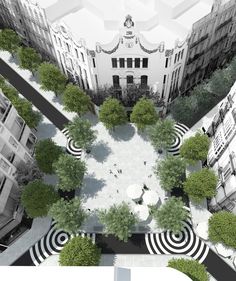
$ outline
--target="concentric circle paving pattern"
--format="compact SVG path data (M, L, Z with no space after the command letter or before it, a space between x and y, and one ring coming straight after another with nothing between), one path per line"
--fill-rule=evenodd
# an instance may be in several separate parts
M68 129L64 128L62 131L62 133L66 136L67 140L66 149L68 153L74 156L79 159L81 158L82 150L82 149L77 146L76 145L75 143L69 135L69 133Z
M177 123L175 123L174 128L175 126L175 130L173 142L169 149L168 150L169 154L175 155L173 156L179 155L179 151L180 147L182 144L184 134L189 130L189 128L183 124Z

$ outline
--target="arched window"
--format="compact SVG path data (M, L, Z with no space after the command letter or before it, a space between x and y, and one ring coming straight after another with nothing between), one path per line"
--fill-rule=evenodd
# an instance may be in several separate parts
M120 79L118 75L113 75L113 87L116 88L120 86L120 80L119 82Z
M141 78L141 87L146 87L148 83L148 76L146 75L142 75Z
M133 84L133 76L132 75L128 75L127 78L127 85L129 85Z

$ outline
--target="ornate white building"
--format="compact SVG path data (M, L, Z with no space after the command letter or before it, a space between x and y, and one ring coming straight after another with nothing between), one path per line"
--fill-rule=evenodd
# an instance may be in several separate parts
M0 88L0 239L3 237L20 224L23 214L23 209L19 204L19 189L15 179L17 168L22 162L32 161L33 160L32 156L34 151L34 146L37 139L25 122L19 115L8 99L3 95Z
M98 0L70 0L69 2L62 0L0 0L0 8L3 12L0 20L6 25L13 26L29 44L34 46L52 60L57 62L66 75L76 82L84 89L96 89L104 86L125 87L135 83L144 86L148 85L166 102L170 102L182 91L187 91L202 79L213 69L225 63L230 56L236 52L235 20L236 16L236 0ZM220 58L219 63L215 60Z

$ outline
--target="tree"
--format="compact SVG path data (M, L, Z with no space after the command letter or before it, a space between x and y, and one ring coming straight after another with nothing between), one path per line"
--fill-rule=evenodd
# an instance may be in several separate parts
M198 203L199 203L205 198L210 198L214 196L216 192L216 188L218 180L218 178L215 174L214 171L207 169L209 168L205 168L197 172L192 173L186 180L184 183L184 190L192 200Z
M66 126L69 131L70 136L75 142L77 146L83 149L89 150L92 144L96 139L96 134L97 132L90 127L92 127L91 123L87 120L84 120L79 117L75 117L72 122L68 123L70 124Z
M210 141L207 135L202 134L198 132L198 133L194 134L196 135L185 140L180 148L180 155L190 164L195 164L198 160L204 161L207 157L208 152L210 144Z
M167 191L171 191L174 187L182 187L184 178L185 178L185 170L186 166L184 161L180 157L172 156L168 156L168 157L160 162L157 162L157 164L154 171L156 175L160 178L160 183L162 188Z
M82 237L78 236L71 239L64 247L60 253L59 260L59 264L62 266L98 266L100 262L101 254L101 250L94 244L93 244L91 239L86 237Z
M36 180L27 184L22 191L21 202L26 211L27 215L32 218L41 217L47 216L50 206L58 200L59 200L59 196L54 189L53 186L45 184L41 181L40 180Z
M117 99L113 98L109 98L104 101L100 108L99 115L99 117L100 121L104 124L107 129L114 129L116 126L126 124L127 120L127 115L125 109Z
M174 121L172 120L167 119L163 120L159 120L155 125L149 127L147 131L149 138L151 142L155 149L159 150L163 149L167 149L172 143L174 139L174 134L175 130L174 125Z
M207 281L209 280L209 276L204 265L199 263L197 260L189 260L181 258L179 259L173 259L169 260L168 264L168 268L169 267L173 268L185 274L189 277L194 281Z
M18 98L13 101L13 104L15 108L19 114L30 128L36 128L41 120L42 119L42 115L41 113L34 110L33 111L32 105L29 101L23 98Z
M156 222L157 226L163 229L171 231L176 234L177 234L182 231L184 227L183 222L183 221L187 219L188 215L187 211L184 207L184 205L181 199L179 198L174 197L170 197L160 208L155 207L151 207L151 212L153 217Z
M7 84L5 80L6 79L0 78L0 87L3 93L12 103L14 106L14 101L18 99L19 97L18 93L16 89L10 85Z
M19 36L13 30L9 29L3 29L0 33L0 49L3 50L10 52L13 57L14 52L15 54L16 52L19 47L21 43L21 40Z
M63 229L64 231L74 235L78 233L82 224L87 217L87 216L86 212L82 209L81 203L79 198L78 197L66 202L64 199L62 199L53 204L50 208L48 213L56 222L56 228L59 229Z
M236 248L236 215L225 211L221 211L217 213L214 213L208 222L209 226L209 239L214 243L222 243L229 247Z
M39 78L41 85L41 87L43 90L52 91L57 95L62 93L65 89L67 79L55 65L45 62L41 64L38 69L39 74Z
M84 114L89 111L89 109L91 105L91 101L90 97L83 92L79 87L74 85L70 83L70 84L67 85L63 95L63 102L65 110L71 112L75 112L79 114Z
M137 222L137 218L135 216L131 211L129 207L126 203L123 202L123 203L119 205L115 205L111 206L109 210L100 210L98 214L100 222L105 225L105 233L108 234L112 234L114 235L120 240L127 242L129 237L131 237L131 229L135 224Z
M28 47L22 47L18 49L18 54L20 61L20 66L22 69L26 69L30 71L34 76L34 74L37 70L41 62L41 58L39 54L35 51L35 49Z
M63 150L60 146L56 145L56 143L50 139L44 139L46 140L41 140L36 144L35 149L35 158L39 167L41 171L48 174L52 174L54 172L53 165L52 167L53 162L57 161L59 157L63 152Z
M21 164L17 167L17 173L16 180L18 184L21 188L29 183L29 182L37 180L41 180L43 178L43 174L39 169L35 160L33 161L28 161L27 163L23 162L19 163Z
M53 164L53 168L55 172L59 178L58 188L64 191L69 191L74 190L82 185L84 175L86 171L86 166L84 162L77 159L70 155L66 154L61 154L63 155L60 155L58 160Z
M135 123L136 124L138 129L141 130L142 130L148 125L154 125L156 122L158 118L157 111L156 113L155 107L152 101L144 98L141 98L136 104L133 108L133 110L130 117L131 122Z
M234 57L230 64L229 69L231 77L233 80L236 80L236 57Z
M222 98L226 96L230 90L230 89L232 85L232 80L229 69L219 69L215 71L211 77L209 82L210 84L210 88L212 93L218 97Z

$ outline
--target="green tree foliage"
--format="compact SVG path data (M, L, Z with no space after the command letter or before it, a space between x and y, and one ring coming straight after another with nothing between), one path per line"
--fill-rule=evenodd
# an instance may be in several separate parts
M137 219L134 214L131 213L131 210L127 204L123 202L123 203L119 205L115 205L111 206L109 210L100 210L98 214L100 222L105 225L105 233L108 234L112 234L114 235L120 240L127 242L129 237L131 237L131 229L135 224L137 221Z
M18 98L13 101L13 104L19 114L30 128L36 128L41 120L42 119L42 115L40 112L33 110L32 105L28 100L22 98Z
M32 48L28 47L22 47L18 49L18 55L20 62L20 66L22 69L26 69L32 72L33 75L37 70L41 62L41 58L39 54Z
M59 178L58 188L64 191L69 191L74 190L82 185L84 175L87 169L85 163L82 161L77 159L70 155L66 154L62 154L57 161L53 163L53 168L55 172Z
M184 190L188 195L191 199L197 203L199 203L205 198L210 198L214 196L216 192L216 189L218 178L215 174L214 171L207 169L209 168L205 168L197 172L192 173L186 180L184 183Z
M235 82L236 78L236 57L234 57L230 64L229 71L230 69L230 73L232 80L234 80Z
M33 161L29 161L26 163L22 161L21 163L17 168L17 173L16 180L18 184L21 188L26 185L30 182L36 180L40 180L43 178L43 174L39 169L35 160Z
M104 124L107 129L114 129L116 126L126 124L127 122L127 115L125 109L117 99L113 98L109 98L104 101L100 108L99 117L100 121Z
M160 162L158 161L154 171L157 176L159 177L161 186L164 190L169 191L170 191L175 187L182 187L184 178L185 178L185 171L186 165L184 161L179 157L173 156L169 156Z
M86 212L83 209L79 198L75 198L69 201L66 201L62 199L53 204L50 208L48 214L55 220L57 229L63 229L64 231L74 235L79 232L80 228L87 216Z
M169 260L168 264L168 268L169 267L173 268L185 274L189 277L194 281L207 281L209 280L209 276L204 265L199 263L197 260L189 260L181 258L182 259L173 259Z
M217 96L222 98L226 96L230 90L232 83L236 80L232 81L232 80L229 69L225 68L227 69L219 69L214 72L210 79L210 88L212 93Z
M21 43L21 40L19 36L13 30L9 29L3 29L0 33L0 49L3 50L10 52L12 55L17 52L17 50L19 47Z
M149 127L147 131L149 138L151 142L155 149L159 150L162 149L167 149L172 143L173 142L175 129L174 128L174 123L172 120L166 119L165 120L161 120L157 121L155 125Z
M221 211L217 213L214 213L212 217L209 220L209 230L208 228L209 234L209 239L214 243L221 243L225 244L225 245L236 249L236 215L225 211Z
M92 127L91 123L87 120L84 120L78 117L75 117L72 122L70 122L67 126L71 138L75 141L77 146L83 149L89 149L93 143L96 139L96 134L97 132L90 127Z
M0 78L0 87L3 93L12 103L14 106L15 99L16 101L19 97L17 90L13 87L9 85L6 83L4 78Z
M56 145L56 143L50 139L44 139L46 140L41 140L36 144L35 149L35 158L39 167L41 171L48 174L52 174L54 172L52 164L53 164L53 162L57 161L59 157L63 152L62 148L60 146Z
M74 85L70 83L70 84L67 85L63 95L63 102L65 110L71 112L75 112L82 115L89 111L89 109L91 105L91 101L90 97L83 92L79 87Z
M29 183L24 188L22 192L21 198L21 202L26 211L27 215L32 218L41 217L47 216L48 211L51 205L56 202L59 198L58 194L56 192L53 187L53 186L45 184L41 181L37 180Z
M41 85L41 87L43 90L52 91L57 95L63 93L65 89L67 79L55 65L45 62L41 64L38 69L39 74L39 78Z
M153 125L157 122L158 116L154 105L152 101L144 98L141 98L136 104L133 108L133 110L130 117L131 122L135 123L137 127L139 130L143 130L147 125Z
M155 207L151 207L151 212L153 217L156 222L157 226L161 228L162 229L169 230L176 234L177 234L183 230L184 224L183 226L183 221L187 219L188 215L187 211L184 207L184 205L181 199L179 198L174 197L170 197L160 208Z
M185 140L180 149L180 155L190 164L195 164L198 160L204 161L207 157L208 152L210 144L210 140L209 140L208 136L200 133L196 133L195 136L189 138Z
M101 254L101 250L94 244L93 244L91 239L86 237L82 237L78 236L71 239L64 247L60 253L59 260L59 264L62 266L98 266L100 262Z

